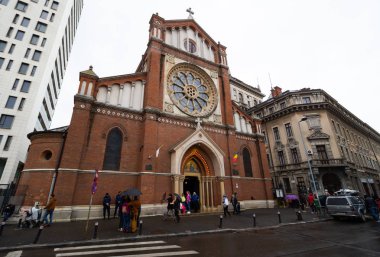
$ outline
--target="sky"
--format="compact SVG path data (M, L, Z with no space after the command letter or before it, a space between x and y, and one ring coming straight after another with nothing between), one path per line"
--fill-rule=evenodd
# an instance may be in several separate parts
M188 18L187 8L192 7L194 20L216 41L227 47L227 55L230 71L233 76L255 87L259 85L262 93L269 97L271 85L281 87L284 91L304 88L323 89L353 114L380 133L379 105L380 81L380 0L320 0L316 1L294 0L173 0L142 0L136 1L114 0L84 0L84 7L51 127L52 128L69 125L72 113L74 96L77 92L79 83L79 72L87 70L91 64L95 73L100 77L134 73L147 47L148 37L149 21L153 13L157 13L166 20Z

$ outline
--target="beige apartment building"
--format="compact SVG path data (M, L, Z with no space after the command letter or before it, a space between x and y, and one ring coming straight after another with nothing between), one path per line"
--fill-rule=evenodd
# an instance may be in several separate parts
M283 189L284 193L303 194L311 191L315 192L315 186L320 194L326 189L331 193L341 189L352 189L357 190L364 194L375 194L380 195L380 168L379 164L380 152L380 134L345 108L336 100L323 90L306 88L299 90L282 92L281 88L274 87L271 98L249 109L250 115L261 118L263 122L262 128L265 135L267 156L273 181L273 189Z

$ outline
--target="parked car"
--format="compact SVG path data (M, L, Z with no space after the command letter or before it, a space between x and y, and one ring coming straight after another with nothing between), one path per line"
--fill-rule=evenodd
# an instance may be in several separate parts
M365 223L367 217L365 216L366 210L364 201L358 196L348 195L335 195L333 196L328 196L326 200L326 205L327 213L335 219L339 219L341 217L351 217L358 218Z

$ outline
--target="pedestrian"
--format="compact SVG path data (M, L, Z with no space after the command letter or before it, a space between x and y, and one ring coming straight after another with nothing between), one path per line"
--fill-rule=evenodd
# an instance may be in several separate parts
M233 208L233 214L239 214L238 208L236 207L238 207L238 203L237 194L238 193L234 192L231 197L231 201Z
M379 217L379 213L377 205L373 197L366 195L365 198L365 205L367 210L371 215L376 222L380 222Z
M105 221L106 217L106 211L107 213L108 219L110 219L110 210L111 198L109 194L110 193L106 193L104 197L103 198L103 218Z
M180 221L179 210L180 212L180 200L181 202L179 195L175 195L173 201L174 215L175 213L176 222L179 223Z
M122 196L121 198L121 202L120 207L118 210L119 221L119 225L118 230L122 232L123 230L124 220L123 218L122 207L126 199L127 198Z
M130 232L130 222L131 218L130 216L131 208L130 201L131 201L129 196L126 196L126 198L122 206L123 224L123 232L126 233Z
M8 220L9 216L10 218L13 213L15 208L15 206L13 204L7 204L3 211L3 220L4 222Z
M130 202L131 210L131 231L132 233L136 232L138 224L139 224L139 219L141 211L141 203L139 199L138 200L138 196L134 196L134 197L133 201Z
M46 206L44 207L45 211L43 219L43 222L45 226L50 226L52 223L54 210L56 206L56 200L55 195L53 192L50 196L50 199ZM49 217L49 223L48 220L48 215Z
M191 198L191 202L193 205L194 212L198 212L199 210L199 197L196 192L193 192L193 194Z
M182 193L181 197L180 210L183 215L187 210L188 209L187 206L186 198L184 193Z
M308 203L311 210L311 213L314 214L316 212L314 202L314 198L313 193L310 192L308 196Z
M226 195L224 193L223 197L222 202L224 213L224 217L228 216L227 215L227 213L230 217L231 215L229 211L228 212L229 201Z
M41 216L41 211L39 202L35 202L35 204L31 209L31 223L33 226L34 227L39 225Z
M186 202L187 214L190 214L191 198L191 196L190 191L187 191L186 194Z
M114 218L116 218L116 216L119 212L120 207L121 209L122 200L121 191L119 191L117 195L115 197L115 203Z

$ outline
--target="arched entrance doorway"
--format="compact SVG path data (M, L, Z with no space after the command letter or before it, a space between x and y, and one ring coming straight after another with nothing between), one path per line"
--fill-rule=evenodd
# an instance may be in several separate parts
M216 206L213 204L216 202L214 198L217 197L216 190L217 185L216 178L213 174L213 168L211 162L210 162L206 152L202 151L203 150L199 147L193 147L186 152L188 153L184 156L182 164L182 175L183 181L181 187L183 193L189 191L192 196L194 192L198 195L199 199L199 203L200 211L212 211L216 210Z
M342 187L341 181L337 175L332 173L328 173L324 175L323 174L322 180L324 188L328 190L331 193L335 192L341 189Z

